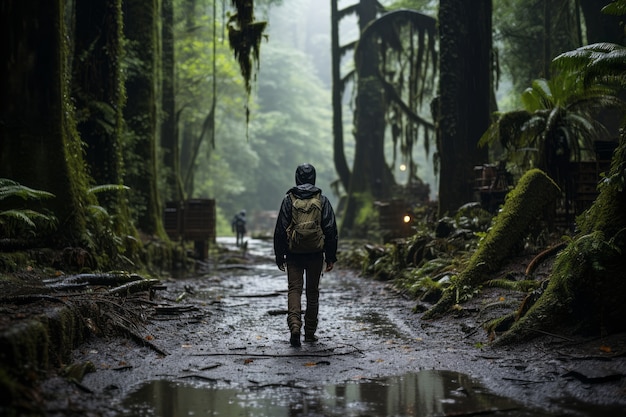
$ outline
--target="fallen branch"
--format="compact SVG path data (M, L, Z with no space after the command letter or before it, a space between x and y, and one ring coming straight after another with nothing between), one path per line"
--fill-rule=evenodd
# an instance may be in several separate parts
M160 314L164 314L168 315L179 314L186 312L194 311L198 311L199 309L198 307L190 305L180 306L175 306L169 305L165 306L161 305L155 307L155 313Z
M114 288L108 291L110 294L115 295L127 296L133 293L149 290L161 281L157 279L143 279L139 281L134 281Z
M148 340L134 332L130 329L123 325L119 323L113 323L114 328L121 334L124 334L128 336L133 340L139 344L144 345L150 348L159 354L164 356L168 356L169 354Z
M248 294L232 295L229 297L234 298L259 298L274 297L282 295L280 292L272 292L274 293L258 294Z

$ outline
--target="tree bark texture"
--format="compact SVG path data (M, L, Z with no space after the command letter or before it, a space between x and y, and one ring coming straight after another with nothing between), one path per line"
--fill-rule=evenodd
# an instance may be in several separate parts
M626 35L623 29L623 17L610 15L601 12L602 7L610 2L599 2L596 0L580 0L580 6L582 10L586 27L587 43L590 44L602 42L609 42L623 45L626 44Z
M73 107L69 101L68 38L65 20L65 2L61 0L43 0L26 2L18 0L5 0L0 5L0 33L2 37L0 75L0 177L8 178L30 187L54 193L56 197L45 203L59 220L58 234L54 237L56 243L67 245L78 244L85 235L85 217L87 176L84 170L81 144L75 126Z
M438 150L440 180L439 185L439 216L454 213L461 205L474 200L473 181L473 167L488 162L487 149L477 147L478 140L488 127L490 122L491 69L491 0L484 0L468 2L464 0L441 0L439 9L440 65L439 108L436 113L437 120Z
M175 79L174 32L174 11L173 0L163 0L163 14L162 31L163 45L162 62L163 74L162 83L163 99L162 103L163 113L163 119L161 127L161 145L163 153L163 163L166 179L166 188L164 198L168 201L180 201L184 200L180 167L180 153L176 114L174 83Z
M351 172L346 159L344 147L343 122L343 93L344 87L340 70L341 56L339 34L339 27L340 21L337 0L331 0L331 55L332 95L333 119L333 149L334 165L344 190L349 190Z
M123 184L122 136L123 128L123 110L125 102L124 83L121 67L123 34L122 27L121 0L76 0L76 15L73 68L73 93L79 110L77 125L81 138L85 144L85 156L91 176L96 184ZM121 205L125 205L126 197L119 192L102 194L99 200L110 212L119 211Z
M357 76L356 84L357 92L355 102L354 127L355 145L355 154L346 207L342 220L342 232L354 231L354 226L362 216L359 212L368 212L374 201L387 199L390 195L393 182L393 176L385 161L384 142L386 104L382 84L377 74L379 69L380 52L376 43L370 38L367 45L358 46L362 51L355 65ZM359 25L361 32L377 15L377 2L373 0L361 0L358 7Z
M129 130L128 134L130 151L128 155L134 157L127 164L125 184L131 187L131 207L136 208L136 218L138 229L150 235L164 235L157 188L157 161L156 150L158 141L158 135L160 88L160 58L159 35L157 23L160 16L160 0L126 0L124 4L124 27L133 64L129 67L126 85L127 91L127 104L125 110L125 119Z

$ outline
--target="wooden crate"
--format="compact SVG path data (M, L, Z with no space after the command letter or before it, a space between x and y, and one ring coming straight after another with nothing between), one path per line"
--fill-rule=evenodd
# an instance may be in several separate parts
M170 239L177 240L181 238L182 234L182 219L183 207L182 203L178 202L167 202L164 210L163 217L163 221L165 230Z
M409 215L406 203L404 200L390 200L392 201L381 202L377 202L376 205L378 207L379 217L379 228L385 242L393 239L411 236L414 233L411 226L412 222L404 223L404 216Z
M185 240L208 240L214 243L216 236L215 226L216 222L215 200L211 199L191 199L186 201L185 200L183 218L183 236Z

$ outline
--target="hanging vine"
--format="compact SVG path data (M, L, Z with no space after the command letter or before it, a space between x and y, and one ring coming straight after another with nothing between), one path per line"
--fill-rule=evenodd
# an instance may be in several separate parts
M362 52L358 47L368 44L367 39L372 37L380 47L381 60L377 74L384 90L387 103L386 120L391 132L394 148L394 164L396 159L396 150L400 150L400 155L409 166L410 178L415 177L417 168L412 159L413 146L418 140L421 130L427 155L430 147L430 137L435 129L433 123L421 114L421 108L424 101L434 95L434 82L437 71L437 62L436 39L437 35L436 20L423 14L409 10L397 10L383 15L369 24L363 32L355 50L355 62L359 62L359 57Z
M240 67L240 71L244 79L248 100L251 92L251 84L253 76L253 69L258 69L260 61L260 43L264 36L264 32L267 25L266 21L255 21L254 16L254 0L232 0L232 5L236 9L236 13L232 14L228 20L228 32L229 44ZM246 121L248 124L249 118L249 108L246 104Z

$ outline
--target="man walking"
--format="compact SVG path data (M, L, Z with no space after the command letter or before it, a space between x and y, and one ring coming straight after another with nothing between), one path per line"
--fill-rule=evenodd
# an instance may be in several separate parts
M334 211L329 201L315 185L316 175L315 168L309 164L303 164L297 167L295 175L296 186L290 189L282 202L276 224L274 235L274 248L277 267L282 271L287 270L288 286L288 310L287 323L291 334L290 345L299 348L302 323L301 310L301 298L306 276L306 310L304 317L305 342L313 342L317 340L315 334L318 323L319 299L319 285L322 271L328 272L332 270L336 259L338 236Z
M246 232L246 214L245 210L241 210L240 212L235 215L231 223L232 232L236 233L236 246L238 247L244 243L244 236Z

